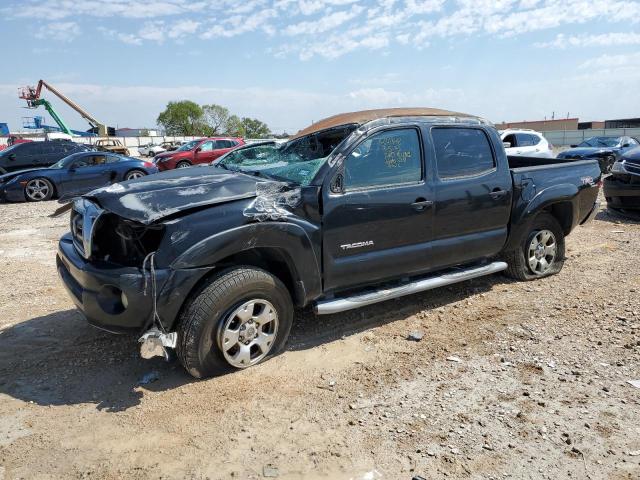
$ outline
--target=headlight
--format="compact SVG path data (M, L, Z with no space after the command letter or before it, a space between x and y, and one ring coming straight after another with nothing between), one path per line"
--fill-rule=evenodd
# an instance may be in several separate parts
M611 169L611 173L627 173L627 171L624 165L624 161L616 161L613 165Z

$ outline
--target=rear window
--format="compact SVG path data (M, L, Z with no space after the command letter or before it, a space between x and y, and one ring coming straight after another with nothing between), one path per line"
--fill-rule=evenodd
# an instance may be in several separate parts
M495 169L495 161L489 140L483 130L471 128L456 128L438 127L431 130L435 151L438 174L440 178L445 179L480 175Z

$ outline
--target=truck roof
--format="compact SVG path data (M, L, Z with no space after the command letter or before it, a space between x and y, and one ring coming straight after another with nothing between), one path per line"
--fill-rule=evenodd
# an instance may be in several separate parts
M432 108L390 108L386 109L377 109L343 113L323 119L300 131L290 138L295 139L324 130L344 125L361 125L377 119L392 117L410 117L421 116L444 117L450 116L456 117L479 118L476 116L464 113Z

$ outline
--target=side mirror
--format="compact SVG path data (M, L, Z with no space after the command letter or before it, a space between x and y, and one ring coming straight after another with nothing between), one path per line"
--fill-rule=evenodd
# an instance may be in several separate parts
M203 148L199 147L194 151L197 153L202 151L202 149Z
M511 148L511 143L509 142L501 142L503 143L503 147L506 148Z
M74 166L70 166L68 170L69 173L74 173L76 171L76 167Z
M13 153L9 155L8 158L10 160L15 160L16 157L14 153Z
M628 143L626 143L622 145L622 148L626 148L630 147L630 144Z

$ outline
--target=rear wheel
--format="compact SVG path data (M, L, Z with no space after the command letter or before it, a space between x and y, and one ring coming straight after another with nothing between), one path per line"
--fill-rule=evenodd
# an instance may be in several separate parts
M177 353L181 363L192 376L201 378L249 367L267 360L282 351L288 337L293 319L293 305L288 291L279 279L264 270L252 267L242 267L223 272L215 278L193 298L181 316L178 332Z
M36 202L49 200L53 197L54 189L53 185L48 179L42 178L31 179L26 185L24 191L27 201Z
M180 161L176 166L176 168L187 168L191 166L191 164L187 161Z
M125 176L125 180L131 180L139 178L146 176L146 173L140 170L130 170Z
M541 213L534 220L531 227L520 243L519 247L504 254L506 260L509 266L505 273L510 277L523 281L546 277L557 273L561 270L564 263L565 246L564 233L556 218L547 213Z

